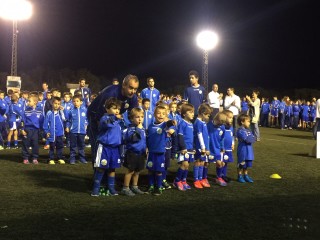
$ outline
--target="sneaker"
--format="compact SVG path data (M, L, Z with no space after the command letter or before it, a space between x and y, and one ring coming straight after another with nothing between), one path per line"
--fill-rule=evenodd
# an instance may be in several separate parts
M173 185L175 187L179 190L181 191L185 191L186 190L183 185L181 181L177 182L174 182Z
M60 164L65 164L65 161L63 159L59 159L58 162Z
M33 159L32 163L34 164L38 164L39 163L37 159Z
M133 191L132 192L130 188L123 188L120 193L121 195L130 196L135 196L135 193Z
M29 147L29 150L32 150L32 147Z
M19 148L18 145L14 145L13 149L18 149Z
M99 197L100 196L100 192L99 189L93 189L92 193L91 191L91 196L94 197Z
M185 190L189 190L192 188L186 183L188 182L182 182L183 187Z
M53 160L49 160L49 162L47 162L51 165L54 165L55 163L55 161Z
M115 196L119 195L117 191L113 188L110 188L109 191L109 195L111 196Z
M4 147L0 145L0 150L4 150Z
M11 149L11 147L10 146L6 146L6 149Z
M24 159L23 162L23 164L29 164L29 161L26 159Z
M241 183L245 183L246 182L241 174L240 176L239 174L237 181Z
M76 164L75 160L70 160L69 163L71 165L75 165Z
M200 181L203 187L207 187L207 188L211 187L211 186L206 178L204 179L203 179Z
M221 178L216 178L216 180L215 180L218 185L223 186L227 186L227 183Z
M86 164L89 163L85 160L81 160L79 161L83 164Z
M194 187L200 189L204 188L203 187L200 181L198 180L194 182Z
M244 177L243 177L246 182L253 183L254 182L252 178L248 175L245 174Z
M162 182L162 186L165 187L163 188L167 190L172 188L170 184L164 179Z
M158 188L154 188L154 190L152 194L156 196L158 196L162 194L162 189L161 189L157 187Z
M141 195L146 193L142 191L137 187L139 186L134 186L136 187L132 187L131 190L134 194L136 194Z
M152 194L154 190L154 185L150 185L148 189L148 193Z
M50 145L45 145L43 148L43 149L48 150L50 149Z
M230 179L226 176L222 176L222 179L227 183L231 182L230 181Z

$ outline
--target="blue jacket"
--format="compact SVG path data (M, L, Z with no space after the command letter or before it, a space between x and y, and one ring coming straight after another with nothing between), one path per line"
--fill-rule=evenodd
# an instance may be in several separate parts
M69 128L71 133L86 134L87 119L86 115L87 111L86 107L80 106L80 108L73 108L69 111L67 111L66 119L67 123L66 122L66 127Z
M145 129L137 128L136 126L132 125L130 125L127 129L123 130L123 136L124 144L126 145L126 149L134 152L137 154L145 154L146 152L146 136Z
M210 154L214 156L215 159L220 160L221 160L221 152L226 149L224 149L224 144L225 126L223 125L214 125L212 121L210 121L207 125L209 137L209 144Z
M11 103L8 108L8 121L11 122L20 122L22 118L23 112L24 111L23 108L22 104L18 102L19 103Z
M31 107L27 106L22 117L22 129L33 129L31 130L41 129L43 125L44 117L42 113L42 111L40 111Z
M98 130L98 136L97 141L103 145L105 146L116 147L120 146L121 144L122 135L120 123L119 119L117 119L115 115L111 115L105 114L100 120L100 122Z
M151 90L150 88L146 88L142 90L140 95L142 98L146 98L150 100L150 111L153 112L156 106L156 104L160 99L160 91L155 88Z
M49 110L46 115L44 122L43 127L45 134L50 133L50 137L48 138L49 142L54 142L56 138L56 137L65 135L64 134L64 126L63 122L65 121L65 117L63 111L61 110L55 113L54 113L50 110Z
M237 151L238 163L240 163L246 160L254 160L254 157L252 143L256 142L255 141L255 138L251 131L250 130L243 127L239 127L237 131L238 144Z
M2 122L6 121L6 118L3 116L8 113L8 106L7 102L3 99L4 100L0 99L0 122Z

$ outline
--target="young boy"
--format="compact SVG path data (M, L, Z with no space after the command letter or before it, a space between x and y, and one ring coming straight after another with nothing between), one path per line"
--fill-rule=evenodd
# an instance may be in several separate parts
M175 131L174 129L175 121L170 120L166 122L167 116L167 109L163 106L156 106L154 113L155 122L150 125L148 129L147 146L149 152L147 162L147 168L149 171L149 191L154 195L158 195L162 194L162 189L163 177L162 175L165 170L165 163L166 141L167 135L171 136ZM154 186L156 180L156 188Z
M84 152L85 144L85 138L87 125L86 108L82 106L82 99L81 95L75 95L72 99L73 103L73 107L68 111L66 113L66 132L70 134L70 156L69 163L73 165L76 161L75 156L76 158L76 151L78 148L79 159L81 163L86 164L87 162L85 156L85 150Z
M238 145L237 149L238 165L238 182L243 183L247 182L252 183L253 183L253 181L251 177L249 177L248 172L248 168L252 168L252 162L254 159L253 149L252 144L256 141L254 136L250 130L250 118L248 115L244 114L240 114L237 119L239 127L237 131Z
M6 121L7 117L6 115L8 111L8 106L5 100L4 99L4 91L0 90L0 150L3 150L4 148L4 142L3 137L5 137L7 133L6 126Z
M62 105L64 113L64 114L66 117L70 115L69 114L71 110L74 106L73 107L72 94L69 92L64 92L63 94L63 98L64 98L61 105ZM70 147L70 132L67 132L66 130L65 137L66 143L66 147ZM67 122L65 122L65 129L67 126ZM80 98L81 100L81 95Z
M144 111L140 108L134 108L130 111L130 115L129 117L132 123L128 128L123 131L123 135L124 143L126 146L126 152L123 166L128 169L125 174L123 188L120 193L127 196L134 196L137 194L144 194L145 192L141 191L138 187L138 183L139 175L140 171L144 169L145 164L146 150L146 134L143 125ZM131 190L129 187L132 178L132 185Z
M142 98L142 109L144 110L144 114L143 127L144 129L148 129L149 125L153 122L153 113L149 110L150 106L150 100L148 98L144 98L143 100Z
M48 163L52 165L56 164L55 163L54 158L54 151L56 148L56 152L58 159L58 163L61 164L65 164L64 158L62 153L63 149L63 145L64 125L65 117L63 111L60 107L61 107L61 98L57 97L53 97L52 100L52 110L49 110L46 115L44 122L43 128L49 143L49 159Z
M22 140L22 152L23 164L29 164L29 158L30 156L29 151L29 147L32 147L32 152L31 156L33 164L38 164L39 150L38 140L39 138L39 131L42 127L44 118L41 110L39 110L36 108L38 100L38 96L34 95L30 95L27 104L26 108L22 117L21 129L21 133L23 137Z
M194 123L194 127L195 145L196 149L195 158L196 160L193 168L194 178L194 184L195 188L199 188L200 189L204 187L211 187L207 179L208 178L203 178L204 163L208 162L208 156L210 155L209 146L209 137L207 128L207 124L209 120L212 111L208 104L200 104L198 111L198 116Z
M175 180L174 181L174 185L178 190L183 191L187 190L192 188L186 182L188 173L189 163L194 162L194 155L195 153L193 145L193 126L192 121L194 117L194 108L192 104L188 103L181 106L181 113L182 119L178 127L178 137L179 147L180 153L178 159L178 163L180 166L178 169Z
M223 177L223 168L225 164L223 161L222 157L224 152L225 152L224 145L225 125L226 121L226 114L224 112L220 112L215 115L215 116L213 120L208 123L207 128L208 126L209 142L210 154L214 156L214 160L213 160L216 164L216 174L217 176L215 180L216 183L221 186L227 186L227 183L223 180L222 175Z
M106 171L108 171L108 191L107 195L113 196L118 195L117 191L115 189L115 169L120 168L121 164L120 156L121 134L120 120L115 116L120 113L121 105L121 101L113 97L107 99L104 105L106 113L100 120L99 125L99 130L97 140L98 143L96 157L94 160L94 168L95 168L93 189L91 195L95 197L99 196L100 187L102 179Z

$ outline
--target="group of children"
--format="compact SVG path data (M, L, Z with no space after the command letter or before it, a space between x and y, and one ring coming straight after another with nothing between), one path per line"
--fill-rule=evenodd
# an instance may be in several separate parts
M153 113L149 111L150 99L143 99L139 108L134 108L120 116L121 103L116 98L108 98L104 104L106 112L104 116L100 119L97 152L93 160L95 169L92 196L109 195L118 195L115 186L115 170L121 167L122 157L123 156L123 165L126 169L121 194L129 196L146 193L138 189L139 172L146 167L148 171L148 181L149 185L148 192L154 195L161 195L164 189L168 189L172 187L167 181L167 173L172 157L178 162L178 168L173 183L174 187L181 191L186 191L192 188L187 181L189 169L189 164L193 164L193 186L198 189L210 187L208 179L208 167L210 163L216 164L216 174L215 183L221 186L227 186L228 181L227 172L228 163L233 163L234 138L232 125L233 117L232 112L227 110L220 112L210 122L211 109L208 104L201 104L199 109L194 109L192 104L172 101L169 105L162 101L158 102ZM252 167L252 162L254 158L252 145L255 141L255 138L249 129L250 125L250 117L246 114L241 114L238 118L239 129L236 134L239 142L237 151L238 161L238 183L253 182L252 178L248 175L248 168Z

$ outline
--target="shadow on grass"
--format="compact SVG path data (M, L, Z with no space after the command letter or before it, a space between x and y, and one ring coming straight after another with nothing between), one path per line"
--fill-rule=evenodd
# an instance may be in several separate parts
M320 235L319 226L319 202L314 200L319 199L319 195L295 195L295 197L283 196L259 198L250 197L225 201L220 200L211 195L201 200L201 205L194 200L200 199L194 193L187 196L180 192L175 201L171 201L164 195L157 197L146 197L137 202L135 198L116 197L102 198L88 198L88 202L80 207L62 208L55 211L39 212L21 217L9 217L0 223L8 226L0 231L2 240L11 239L34 239L148 239L156 240L161 239L215 239L219 240L238 239L302 239L306 240L319 239Z
M311 156L307 153L292 153L291 155L297 156L304 157L312 159L316 157L312 156Z
M314 139L312 135L309 136L299 135L294 134L296 135L293 135L289 134L291 135L281 134L275 134L275 135L283 137L295 138L300 139L312 140Z

